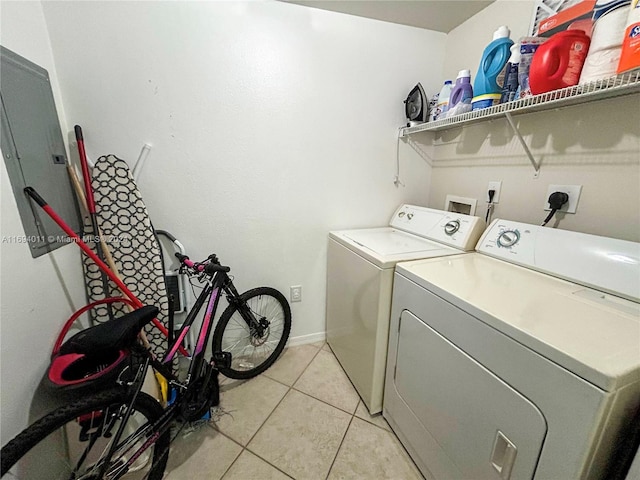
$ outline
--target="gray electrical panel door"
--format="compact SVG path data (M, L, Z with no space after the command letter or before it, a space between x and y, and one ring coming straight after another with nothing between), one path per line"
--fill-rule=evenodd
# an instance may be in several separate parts
M24 229L27 243L33 257L42 255L67 243L65 234L22 190L27 186L33 187L70 226L76 233L80 232L80 217L66 166L66 152L47 71L41 67L5 48L0 46L1 63L0 68L1 132L0 145Z

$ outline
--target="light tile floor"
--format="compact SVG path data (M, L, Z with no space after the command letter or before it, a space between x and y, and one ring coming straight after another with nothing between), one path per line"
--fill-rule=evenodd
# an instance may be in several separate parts
M165 480L276 480L292 478L301 480L368 479L417 480L423 479L412 461L381 415L370 415L327 344L321 343L287 348L275 365L262 375L244 382L225 379L221 381L221 413L214 421L187 434L181 433L172 446Z

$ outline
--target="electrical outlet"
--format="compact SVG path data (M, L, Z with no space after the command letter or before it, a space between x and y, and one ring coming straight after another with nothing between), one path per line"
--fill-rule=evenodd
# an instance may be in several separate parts
M495 192L492 203L496 204L499 203L502 181L491 181L488 185L487 192L490 190L495 190ZM488 196L488 192L487 195L487 202L489 201Z
M578 202L581 194L582 185L549 185L544 204L544 210L549 211L551 210L548 199L551 194L555 192L563 192L569 194L569 201L563 205L559 212L562 212L575 214L577 209Z
M295 302L301 302L302 300L302 286L298 285L296 286L291 286L290 289L290 300L292 303Z

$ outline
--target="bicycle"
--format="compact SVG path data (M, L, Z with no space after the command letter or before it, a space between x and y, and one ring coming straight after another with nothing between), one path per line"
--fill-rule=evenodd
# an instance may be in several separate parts
M233 379L250 379L271 367L285 347L291 329L291 311L286 298L274 288L261 287L239 294L228 274L230 267L221 265L215 254L198 263L177 252L181 270L204 283L204 287L161 362L137 341L138 333L159 313L156 307L146 306L118 318L93 326L74 335L62 345L48 372L48 380L71 394L74 399L35 422L3 447L0 453L0 477L9 479L60 478L78 480L161 479L167 464L170 444L187 423L197 421L219 402L218 372ZM206 301L207 305L185 379L181 380L172 372L171 364ZM176 395L165 408L153 397L142 391L144 380L150 366L167 379ZM224 294L229 304L220 317L212 336L212 359L206 362L205 353L220 298ZM88 390L97 388L97 393L83 394ZM36 471L44 464L43 474ZM58 449L52 454L52 446Z

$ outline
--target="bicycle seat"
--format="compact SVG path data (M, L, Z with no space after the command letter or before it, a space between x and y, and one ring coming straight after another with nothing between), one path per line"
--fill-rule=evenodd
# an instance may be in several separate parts
M63 355L73 353L91 355L98 355L108 351L119 350L131 346L135 341L138 334L144 326L156 317L159 312L158 308L153 306L144 306L139 309L109 321L88 328L74 335L60 346L59 354Z

